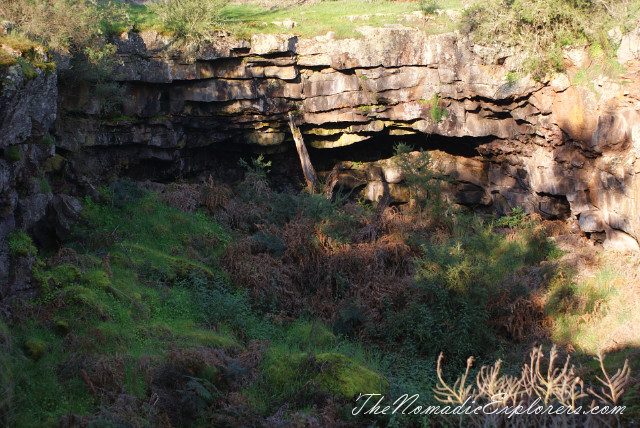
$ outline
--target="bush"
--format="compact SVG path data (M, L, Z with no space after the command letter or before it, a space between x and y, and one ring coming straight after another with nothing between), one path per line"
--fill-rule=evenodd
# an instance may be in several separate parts
M136 182L123 178L118 178L110 185L110 190L112 193L111 201L113 206L117 208L122 208L128 205L136 202L146 194L146 191L139 186Z
M413 152L411 147L403 143L399 143L394 148L396 165L400 168L405 179L405 183L410 192L411 199L417 209L432 214L437 218L444 220L447 218L445 215L448 209L448 205L441 195L441 181L431 167L431 158L428 152L423 151L417 152Z
M33 243L31 239L25 232L21 231L13 231L8 236L8 244L10 253L14 256L29 256L37 254L37 250Z
M442 100L436 92L433 97L431 101L430 116L436 123L440 122L443 118L447 117L447 113L445 108L440 105Z
M436 14L436 10L440 8L440 6L437 0L421 0L421 1L420 5L423 12L428 15Z
M21 149L17 146L10 146L5 149L5 152L4 156L6 161L11 162L16 162L20 160L21 160L22 156Z
M176 33L177 36L190 39L201 40L210 37L212 31L219 23L222 9L226 3L226 0L160 0L157 4L157 8L158 14L168 29Z
M617 0L608 2L585 0L516 0L510 1L492 0L484 2L479 2L465 11L463 18L463 31L470 33L480 42L486 44L496 42L512 46L518 46L526 50L526 63L521 64L519 71L530 72L535 80L543 80L550 73L564 71L561 48L573 44L597 43L603 34L614 25L627 24L635 20L633 7L629 7L628 2Z
M0 15L14 24L16 30L32 39L37 40L55 49L68 49L89 44L100 32L99 24L101 20L100 13L112 13L119 6L115 4L110 4L104 8L99 9L90 2L75 0L13 0L0 2Z

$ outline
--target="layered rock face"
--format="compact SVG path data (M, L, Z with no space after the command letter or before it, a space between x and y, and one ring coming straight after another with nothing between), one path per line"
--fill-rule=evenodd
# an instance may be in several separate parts
M53 141L44 137L56 119L57 105L57 77L55 72L47 72L34 68L35 77L24 74L21 64L0 70L0 154L0 235L0 301L4 297L28 292L31 288L31 265L35 260L31 258L17 259L10 263L11 257L7 241L8 234L16 228L28 230L44 218L52 195L44 174L56 162L47 161L55 156Z
M606 243L635 249L640 235L640 191L638 151L640 147L639 74L630 72L621 80L598 79L591 88L570 85L567 75L559 74L544 84L511 72L520 60L514 52L476 45L457 33L429 36L417 30L398 26L384 28L362 27L362 39L336 40L331 33L312 39L300 39L293 35L254 35L250 42L224 37L193 52L188 60L173 45L173 41L154 32L123 34L116 39L122 64L117 76L126 87L122 119L110 121L94 119L95 106L90 97L76 90L61 97L66 110L75 114L75 119L59 121L59 140L67 151L121 149L127 163L150 159L179 165L186 172L221 148L260 148L271 152L292 148L285 114L294 112L308 146L324 150L353 145L366 152L368 142L429 141L437 145L436 163L454 176L454 194L459 203L492 208L503 213L518 205L545 217L563 219L573 215L586 233L606 233ZM620 54L631 70L637 69L638 53L632 47L636 32L623 38ZM368 196L376 198L382 180L398 182L384 173L366 177ZM573 64L571 58L585 58L578 52L568 52L566 62L570 70L585 64ZM464 156L458 156L464 143Z

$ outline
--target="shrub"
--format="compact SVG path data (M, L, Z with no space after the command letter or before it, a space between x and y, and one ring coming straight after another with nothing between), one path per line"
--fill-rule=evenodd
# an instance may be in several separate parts
M37 254L37 250L33 243L31 239L25 232L21 231L13 231L8 236L8 244L10 253L14 256L31 256Z
M222 9L226 3L226 0L160 0L156 5L158 14L168 29L176 33L177 36L190 39L201 40L211 36L213 29L219 24Z
M519 206L512 209L510 215L502 217L496 221L496 226L503 227L515 228L523 225L525 219L527 215L524 211L522 207Z
M499 43L524 48L526 52L526 63L521 64L519 71L531 72L533 78L540 81L553 71L563 71L564 67L561 49L565 46L577 43L597 43L610 27L634 20L632 7L623 1L557 0L515 0L511 1L492 0L484 2L478 2L473 6L465 10L463 17L463 31L470 33L481 43Z
M435 93L431 101L430 116L436 123L440 122L443 118L447 117L447 113L445 108L441 104L442 99L439 96L439 94Z
M111 201L113 206L117 208L122 208L137 201L144 196L146 192L135 182L125 178L118 178L110 185L110 190L112 193Z
M199 203L201 194L201 186L196 184L182 183L171 183L166 189L162 196L165 203L168 205L186 213L193 213L196 209Z
M24 344L24 349L26 354L32 358L37 361L43 356L45 352L47 347L45 343L40 340L36 339L28 339Z
M405 179L404 181L410 192L410 198L420 212L423 210L441 220L446 220L444 215L447 210L448 205L445 200L441 197L441 180L437 177L435 172L431 168L431 158L427 151L412 152L411 147L403 143L399 143L394 148L396 165L400 168Z
M120 2L112 1L50 0L12 0L0 2L0 16L13 23L16 31L55 49L66 49L73 50L89 45L101 36L101 20L114 21L124 14L125 5Z
M40 192L44 193L48 193L52 191L51 186L46 176L42 175L38 177L37 176L36 180L40 189Z
M4 156L6 161L11 162L16 162L22 159L22 153L19 147L17 146L10 146L5 149L5 153Z
M432 15L436 13L436 12L440 7L440 6L437 0L421 0L420 5L423 12L428 15Z

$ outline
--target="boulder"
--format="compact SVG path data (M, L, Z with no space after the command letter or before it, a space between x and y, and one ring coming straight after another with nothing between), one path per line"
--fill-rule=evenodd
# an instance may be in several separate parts
M586 211L579 214L579 226L581 231L588 233L602 232L605 230L606 226L599 211L597 210L589 210L591 211Z
M617 53L617 58L620 63L623 64L630 61L640 59L640 26L634 30L627 34L622 37Z
M48 216L50 220L50 225L53 229L57 238L61 241L63 241L68 237L73 225L80 219L80 212L82 209L82 204L75 198L71 196L63 194L54 196L49 205L49 211Z

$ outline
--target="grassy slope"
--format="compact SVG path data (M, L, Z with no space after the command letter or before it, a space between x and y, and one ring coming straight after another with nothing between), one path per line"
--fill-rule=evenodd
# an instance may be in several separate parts
M185 213L166 205L158 195L144 193L127 183L113 193L103 188L106 202L84 201L83 221L64 251L43 261L35 271L44 288L40 297L17 309L15 322L1 327L0 387L6 392L0 402L5 424L12 426L54 426L64 415L75 414L90 422L117 417L135 423L158 423L160 415L135 411L132 416L119 408L115 398L127 393L142 407L159 387L156 380L167 367L181 363L182 378L172 388L176 399L199 408L194 420L181 415L183 425L218 417L216 395L226 402L232 390L250 414L267 417L289 402L293 411L307 412L319 397L333 397L332 405L342 409L355 391L377 387L395 397L407 392L428 396L435 383L435 358L440 349L446 350L448 365L456 371L471 352L483 362L506 356L517 368L528 347L488 327L500 322L502 307L490 309L493 302L510 293L527 298L527 286L551 277L545 310L556 322L554 339L589 356L599 347L590 338L601 340L612 316L618 327L629 321L630 291L622 291L624 299L601 289L616 287L614 272L606 269L594 278L567 284L572 274L554 268L558 252L543 239L540 225L517 211L495 224L458 214L450 232L422 228L410 219L404 240L421 249L416 255L416 282L406 303L389 301L381 324L367 326L358 334L365 342L336 336L324 323L301 318L293 322L276 322L277 306L267 319L253 308L263 303L249 299L250 283L234 289L218 261L225 248L254 233L241 228L230 233L203 212ZM338 252L346 250L351 235L371 213L365 213L353 224L344 221L354 209L330 203L320 196L271 193L255 194L257 181L249 181L236 188L236 196L258 206L248 214L249 223L267 221L278 229L309 216L317 219L317 233L327 233ZM208 355L214 351L237 362L194 364L194 355ZM224 379L238 371L256 371L243 386L231 387ZM14 252L22 254L32 251L24 236L16 234ZM259 365L243 369L243 355L254 355ZM624 349L611 357L614 367L630 352ZM584 325L579 322L580 314L593 312L593 319ZM256 353L255 340L269 345ZM343 280L349 281L349 265L344 265ZM262 260L275 266L279 257ZM314 307L299 308L313 315ZM356 257L352 268L362 270ZM250 265L252 253L242 255ZM277 279L264 278L278 286ZM334 322L335 331L344 327ZM336 308L346 300L336 300Z
M333 31L340 38L361 36L355 28L365 25L378 26L401 23L408 26L418 25L399 21L403 16L422 9L419 1L397 2L385 0L373 2L362 0L339 0L318 2L313 4L270 9L259 4L248 2L227 4L222 13L221 27L228 30L236 36L250 38L253 33L279 33L292 32L307 38ZM129 17L124 21L106 26L107 31L120 32L132 28L141 31L154 29L166 33L162 22L154 12L152 7L141 5L129 5L128 10ZM432 31L437 27L442 27L440 31L449 28L450 21L444 17L425 25L419 25ZM461 9L463 5L460 0L449 0L440 3L440 7L448 9ZM272 23L293 20L297 24L293 30L287 29ZM367 15L365 19L348 20L348 16L360 16Z
M354 359L355 368L343 370L348 379L369 357L358 348L336 340L335 336L319 324L313 327L302 321L287 327L277 327L255 315L243 294L235 292L226 285L223 273L217 265L217 258L229 235L202 212L187 214L165 205L154 195L147 195L120 208L85 200L83 214L85 221L68 246L83 254L66 249L68 260L41 262L35 276L43 282L43 294L17 310L17 320L8 327L2 323L3 351L0 361L0 384L6 393L0 403L4 422L15 427L56 426L62 415L73 414L88 417L96 414L101 403L111 409L109 394L122 393L132 395L143 403L150 394L147 376L164 364L177 352L187 353L200 348L221 349L232 355L243 350L248 339L269 339L281 344L271 361L306 352L344 352ZM263 402L255 407L272 411L273 399L268 399L259 384L251 392ZM276 379L266 381L270 388L293 393L290 385L283 385ZM113 385L93 385L95 377L113 376ZM326 331L324 342L308 337L311 329ZM286 379L298 378L299 374L293 370ZM245 343L236 337L237 332L245 338ZM147 375L141 369L147 363Z

